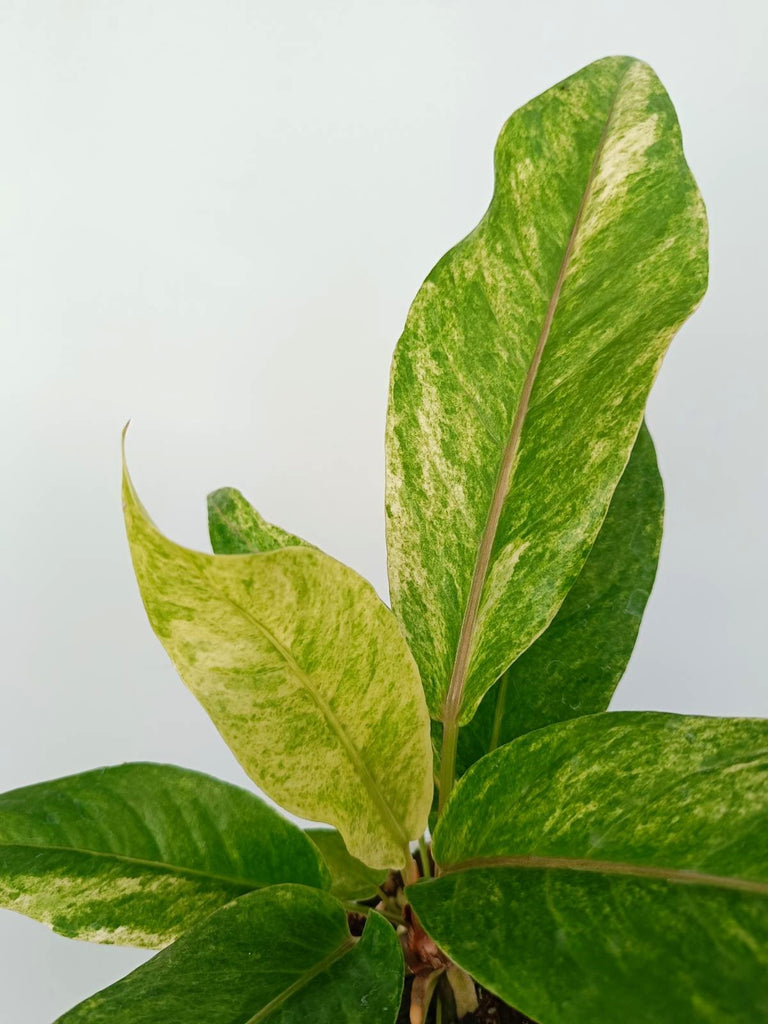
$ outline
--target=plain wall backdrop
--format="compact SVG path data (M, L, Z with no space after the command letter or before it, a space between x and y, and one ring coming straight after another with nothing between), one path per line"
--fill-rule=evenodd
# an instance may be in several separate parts
M0 790L127 759L176 762L250 785L202 711L184 688L147 625L130 567L119 502L119 429L132 416L129 451L136 486L159 525L176 540L207 549L204 496L216 486L238 485L267 517L305 536L367 576L386 595L383 519L383 433L389 361L411 299L433 263L476 224L491 197L493 144L503 122L520 104L594 59L627 52L652 63L678 107L688 157L709 208L713 273L707 299L673 344L648 408L667 493L667 519L659 574L634 656L613 707L731 715L768 715L765 678L766 480L765 450L767 162L767 6L761 2L499 2L304 0L0 1L0 327L0 428L3 674L0 689ZM34 922L0 910L0 1022L43 1024L143 960L146 953L67 941Z

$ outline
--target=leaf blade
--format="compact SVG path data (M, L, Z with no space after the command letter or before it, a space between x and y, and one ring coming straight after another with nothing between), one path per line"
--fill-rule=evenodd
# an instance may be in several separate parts
M247 891L289 881L327 889L331 879L305 834L249 792L199 773L167 765L135 763L92 771L19 789L0 796L0 905L47 923L60 934L82 940L160 948L179 936L188 926Z
M339 899L357 901L369 899L377 894L377 888L386 880L386 872L368 867L348 852L340 834L334 830L313 828L307 830L306 834L317 847L322 855L331 876L331 893Z
M265 520L236 488L221 488L209 494L207 500L209 535L213 551L217 554L243 554L269 551L291 546L309 546L306 541Z
M457 962L503 998L545 1024L609 1023L622 1014L635 1022L711 1021L721 1015L740 1023L755 1019L765 1004L764 977L768 959L763 943L768 934L768 837L764 826L768 800L768 721L699 718L651 713L616 713L585 717L527 734L478 762L458 785L435 834L434 850L444 875L435 882L408 889L423 925ZM475 939L481 927L491 928L486 944ZM455 914L458 907L469 908L466 923Z
M378 915L371 915L359 942L351 938L342 906L329 894L287 884L242 897L221 910L130 975L61 1016L58 1024L107 1024L157 1024L171 1020L178 1024L197 1024L201 1019L212 1024L252 1024L267 1019L278 1024L293 1024L305 1018L324 1024L353 1019L372 1024L392 1024L396 1018L403 981L403 961L395 931Z
M393 616L365 580L314 547L292 546L253 555L208 555L180 547L159 532L140 503L124 464L123 500L127 530L135 572L150 622L188 688L197 697L251 779L286 809L310 819L329 822L339 829L350 852L372 867L399 867L407 862L409 841L422 833L427 819L432 786L428 715L415 664Z
M632 653L642 617L655 577L663 529L664 494L651 435L643 424L594 545L578 577L548 628L517 660L485 696L476 713L459 734L457 769L460 774L486 753L523 734L559 721L605 711Z
M609 58L586 68L517 112L504 127L496 150L496 188L490 208L479 227L437 264L414 302L393 361L387 439L388 546L392 602L418 661L433 718L466 724L486 690L549 624L585 561L635 440L648 392L670 339L701 298L706 280L706 221L701 199L683 157L674 109L649 67L629 58Z

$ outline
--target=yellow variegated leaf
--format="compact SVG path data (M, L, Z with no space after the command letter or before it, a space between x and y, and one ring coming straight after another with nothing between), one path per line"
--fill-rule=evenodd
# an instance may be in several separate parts
M628 57L612 57L591 65L522 107L504 126L495 153L495 194L482 222L435 266L413 303L393 363L388 421L388 549L392 601L421 670L431 715L447 724L443 762L449 774L458 725L467 723L488 688L549 624L580 571L596 537L639 430L648 393L672 337L703 296L707 277L707 224L703 203L684 158L676 114L663 86L648 65Z
M432 793L429 721L416 666L390 610L379 599L371 586L353 571L315 548L296 546L255 554L209 556L172 543L155 527L140 502L124 466L123 485L124 514L135 572L150 621L188 688L198 698L248 774L265 792L295 814L336 825L351 854L373 867L402 867L408 856L408 843L424 831Z

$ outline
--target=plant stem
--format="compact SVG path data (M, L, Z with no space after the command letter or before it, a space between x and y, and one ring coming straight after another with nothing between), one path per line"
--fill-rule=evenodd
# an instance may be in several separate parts
M454 781L458 739L458 722L453 718L449 718L443 721L443 737L441 753L440 784L438 815L442 814L445 805L451 792Z
M419 848L421 856L422 866L422 876L427 879L432 877L430 855L428 845L424 834L419 839Z

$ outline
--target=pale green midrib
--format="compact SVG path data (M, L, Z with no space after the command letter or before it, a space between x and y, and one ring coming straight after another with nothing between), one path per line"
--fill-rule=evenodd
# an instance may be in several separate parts
M456 721L460 713L470 654L481 596L489 568L492 549L501 515L512 483L514 466L531 395L546 345L586 206L590 198L612 122L616 105L627 71L626 69L617 83L608 111L562 260L552 296L549 301L542 328L525 380L507 444L504 451L487 519L479 545L468 599L457 644L457 648L442 717L443 723Z
M344 943L303 975L246 1021L243 1024L255 1024L266 1019L272 1012L284 1004L287 1000L348 953L355 945L355 939L350 936Z
M80 847L27 842L21 843L12 843L0 841L0 849L25 849L57 853L69 853L98 858L128 865L142 867L170 874L216 882L248 891L267 887L275 883L243 878L235 878L215 873L160 861L133 857L109 851L101 851Z
M565 870L666 881L679 884L694 884L749 892L768 896L768 883L733 877L715 875L688 869L678 869L611 861L603 861L584 858L565 858L530 855L512 856L479 857L441 867L441 876L475 869L494 868Z
M209 577L205 578L221 598L230 604L254 625L283 658L292 672L314 701L335 734L356 771L387 829L404 851L409 850L409 838L397 819L363 757L362 753L349 736L330 704L313 684L311 678L299 665L288 648L284 646L263 623L214 584Z

